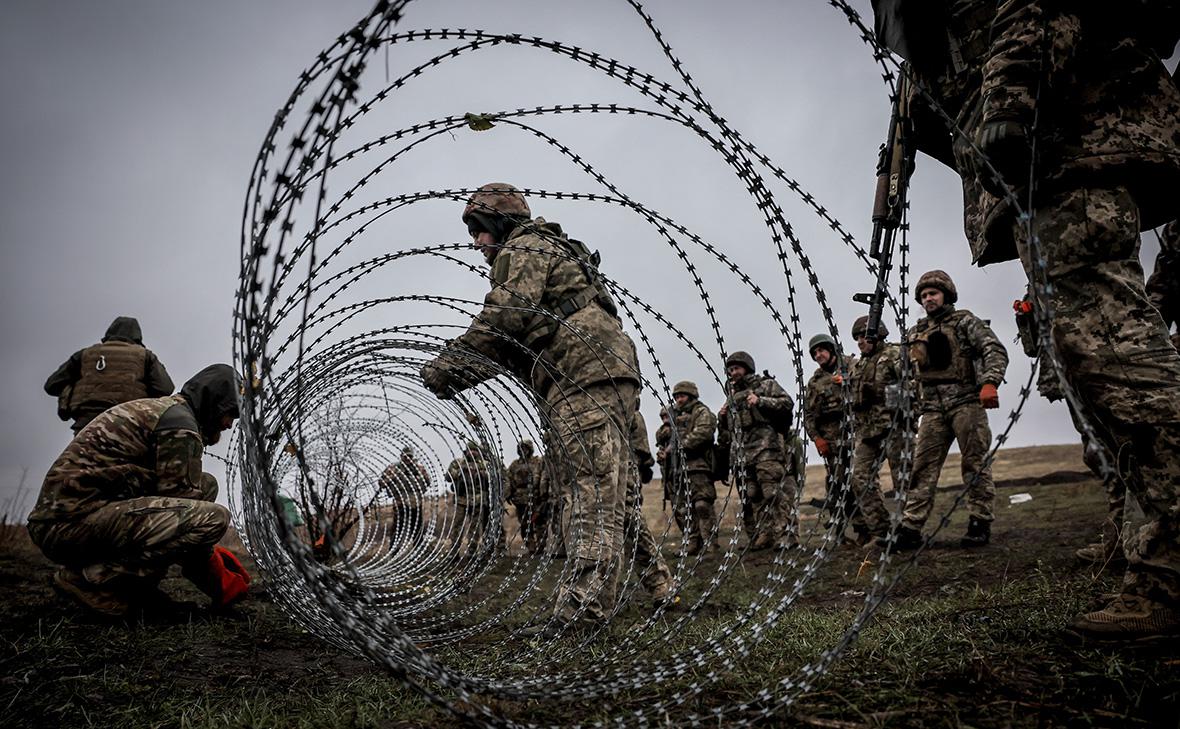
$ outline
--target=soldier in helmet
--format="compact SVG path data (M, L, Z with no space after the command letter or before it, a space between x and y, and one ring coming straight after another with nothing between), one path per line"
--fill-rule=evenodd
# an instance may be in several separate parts
M783 435L791 431L793 400L772 377L757 374L752 356L740 350L728 356L725 363L728 380L726 401L720 409L718 423L718 446L730 452L730 462L739 484L744 485L743 516L750 535L750 549L792 548L798 545L795 474L788 472L788 462Z
M811 337L808 351L818 367L805 387L804 424L805 435L811 439L825 464L826 478L825 509L833 521L849 517L856 507L851 492L840 490L850 461L850 445L847 441L844 402L844 383L856 360L850 355L839 357L835 340L826 332Z
M559 484L567 490L569 510L565 544L572 553L571 578L563 581L557 592L554 620L536 631L557 634L576 622L580 628L603 624L615 606L620 563L628 470L628 439L640 377L635 345L624 332L614 303L597 268L599 258L578 241L568 238L559 225L532 217L523 195L509 184L493 183L481 187L470 199L463 213L463 221L491 268L491 289L466 332L451 342L421 371L425 386L441 398L448 398L506 371L531 386L569 477Z
M1161 316L1147 297L1139 258L1140 233L1175 219L1180 190L1180 86L1161 61L1173 54L1180 35L1180 6L1173 2L1101 3L970 0L915 9L908 0L874 2L879 38L907 59L921 93L914 97L911 145L952 167L963 179L965 228L975 264L984 265L1019 258L1030 280L1045 282L1053 316L1054 362L1082 401L1084 414L1111 453L1127 452L1126 480L1148 519L1128 543L1128 565L1121 594L1102 609L1078 617L1072 628L1081 635L1100 640L1151 638L1180 631L1180 426L1180 355L1170 345Z
M239 412L239 380L233 368L224 364L206 367L187 382L176 396L138 399L112 407L93 419L70 443L47 472L37 503L28 519L28 535L47 557L62 566L54 576L56 590L98 615L118 619L176 607L157 587L170 565L180 564L183 574L213 599L213 607L223 607L245 595L249 578L231 552L215 546L229 525L229 511L214 502L218 487L215 477L201 470L202 449L219 441L221 432L231 427Z
M390 465L383 471L379 481L380 490L390 497L393 509L392 517L388 529L391 541L406 544L412 544L421 540L423 531L423 502L430 484L430 478L428 472L416 459L412 448L407 446L402 450L398 462Z
M715 548L717 540L715 509L716 492L712 476L713 469L712 456L717 420L713 413L699 398L699 390L695 382L681 381L673 387L674 411L667 434L667 442L662 446L658 456L665 470L662 471L665 493L672 501L675 519L686 541L686 550L689 555L696 555L703 549Z
M509 465L506 472L506 489L505 500L513 505L518 520L522 542L530 554L535 554L543 547L546 526L543 514L546 506L540 498L542 459L534 454L534 443L530 440L521 440L517 448L518 458Z
M492 475L490 465L485 457L485 451L477 441L468 441L462 454L451 462L445 475L445 480L453 485L455 503L455 518L453 526L453 544L463 544L464 552L469 556L490 552L490 545L484 545L485 537L492 520L490 508Z
M118 404L141 398L156 398L171 394L175 387L165 368L154 353L143 345L140 325L134 317L116 317L108 328L101 342L76 352L49 377L44 386L46 393L58 398L58 415L64 420L73 418L72 430L76 433L103 411Z
M888 331L884 323L879 324L876 338L867 338L868 316L862 316L853 323L852 334L862 355L854 367L852 375L853 405L856 439L849 492L853 494L860 509L852 522L860 543L864 544L872 537L885 537L889 527L889 515L884 506L878 485L878 473L883 460L887 459L895 488L901 482L899 470L902 452L902 433L892 427L893 417L900 403L902 382L899 347L885 341Z
M896 543L897 549L913 549L922 543L921 530L931 512L937 482L952 442L959 442L962 478L968 489L969 528L960 543L964 546L980 546L989 544L995 492L990 466L983 466L992 438L985 410L999 407L998 386L1003 380L1008 362L1007 351L988 324L965 309L956 309L957 290L951 278L942 270L924 272L914 287L915 296L927 314L906 333L919 382L921 417L916 438L913 477Z

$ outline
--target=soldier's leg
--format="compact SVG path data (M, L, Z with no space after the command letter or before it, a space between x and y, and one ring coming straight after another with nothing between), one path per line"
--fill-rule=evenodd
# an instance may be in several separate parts
M773 458L767 458L754 464L753 470L762 498L761 502L756 504L757 535L753 546L760 548L772 546L782 537L787 536L789 528L788 511L791 505L785 503L788 498L785 481L787 480L786 468L782 462Z
M559 586L555 614L557 620L568 623L580 618L601 623L611 614L620 564L626 494L623 463L628 463L629 441L620 424L630 422L634 403L634 387L625 384L618 386L599 386L563 401L557 409L554 420L572 471L573 496L567 537L574 562L571 577Z
M640 571L642 583L654 600L659 601L666 599L671 594L672 582L671 573L661 553L642 511L637 489L629 488L628 493L625 529L628 544L634 542L636 569Z
M700 472L692 473L690 478L693 519L700 542L705 549L717 546L717 522L715 512L716 490L710 474Z
M961 453L961 474L967 490L968 515L990 523L994 518L995 488L990 464L984 465L992 437L985 409L975 403L956 408L950 415L951 425Z
M849 490L857 501L866 534L878 537L883 536L888 532L889 518L880 494L878 474L884 439L878 438L858 438L853 457L852 473Z
M694 520L692 516L691 486L690 477L687 473L679 472L673 472L671 482L669 483L674 520L681 532L690 552L694 551L700 547Z
M935 411L922 414L916 437L913 474L910 490L904 495L902 527L920 532L933 509L933 501L941 470L954 438L954 432L943 413Z
M1053 286L1052 302L1055 312L1053 339L1066 376L1084 404L1084 414L1112 454L1129 449L1127 485L1142 506L1147 520L1126 543L1128 564L1123 593L1180 608L1180 356L1170 342L1161 317L1145 296L1143 272L1138 258L1139 220L1137 207L1126 188L1071 190L1039 205L1033 225L1048 266L1047 275ZM1029 271L1034 265L1020 226L1016 226L1022 260Z

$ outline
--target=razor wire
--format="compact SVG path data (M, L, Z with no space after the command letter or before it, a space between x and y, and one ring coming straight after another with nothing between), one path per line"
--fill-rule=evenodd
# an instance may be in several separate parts
M861 607L812 659L733 702L688 709L755 650L761 636L780 625L842 540L843 520L803 533L805 549L776 552L762 588L723 622L708 621L705 609L723 593L748 550L747 524L739 517L718 558L690 554L669 523L652 537L671 561L676 597L623 622L645 595L633 528L625 532L619 594L609 618L587 633L562 632L556 639L523 641L526 627L553 624L552 606L575 575L553 543L535 554L510 555L502 541L507 457L513 444L526 438L545 445L545 470L561 483L561 465L585 456L592 444L553 436L567 425L510 364L535 354L503 331L484 330L503 357L451 345L480 314L488 284L486 268L470 261L471 243L421 242L349 261L398 216L428 207L449 225L476 189L464 187L370 196L411 155L454 133L517 135L557 154L596 187L575 191L520 187L535 212L547 202L619 208L668 248L699 306L699 313L661 311L621 278L617 264L605 259L595 277L617 304L620 320L655 373L633 372L643 396L669 403L668 361L684 356L705 368L718 389L725 389L723 307L709 291L740 290L758 307L789 357L796 404L802 404L803 365L796 279L803 277L836 343L840 336L825 289L775 192L784 188L815 214L872 277L875 264L830 210L713 109L644 7L629 0L679 79L673 83L601 53L544 38L466 29L393 31L407 3L383 1L306 68L272 124L251 173L243 220L240 281L235 312L235 363L248 377L230 484L241 489L233 504L244 541L267 576L273 598L293 619L334 646L368 657L433 703L477 724L516 725L512 702L601 700L610 716L591 724L650 725L675 714L677 723L743 725L779 713L810 689L860 632L917 555L895 570L888 550L878 556ZM625 191L570 143L538 125L556 115L625 117L673 125L718 154L750 197L781 279L770 289L710 238ZM370 138L353 139L354 129L443 64L501 47L542 50L609 78L646 99L649 109L615 102L570 103L441 117ZM620 354L504 283L494 283L525 317L548 318L607 371ZM444 401L424 389L418 371L441 351L461 358L475 385ZM449 44L446 50L375 86L370 63L377 50L414 43ZM905 387L893 424L904 440L895 498L903 502L912 474L914 396ZM844 1L830 0L870 47L890 94L900 67ZM897 294L887 297L900 332L907 331L909 222L901 225ZM649 657L652 647L696 630L701 636L674 661ZM743 506L750 488L740 450L732 488L719 502ZM455 275L462 297L433 292L419 268ZM986 462L1006 440L1031 392L1036 365ZM586 533L566 534L576 544L607 530L613 515L598 513ZM1045 353L1061 372L1048 338L1053 310L1037 306ZM691 315L702 316L713 340L706 346L685 329ZM671 681L679 685L637 705L630 693ZM851 442L851 388L845 380L843 434ZM938 523L943 528L972 484L966 484ZM684 354L660 354L658 340L671 338ZM551 265L581 261L557 246ZM412 462L421 468L419 483L397 465ZM567 662L592 650L594 661L574 668ZM913 367L902 347L903 380L910 381ZM544 240L549 232L534 222L525 231ZM532 250L507 241L499 255ZM832 489L849 489L851 467ZM329 194L328 183L342 179L342 192ZM1034 280L1034 292L1047 303L1044 285ZM640 487L633 467L627 489ZM673 487L688 489L686 473Z

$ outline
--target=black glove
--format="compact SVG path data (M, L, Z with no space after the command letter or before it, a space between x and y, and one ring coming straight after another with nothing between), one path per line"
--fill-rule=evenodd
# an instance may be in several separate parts
M1008 120L988 121L981 128L979 134L979 147L987 159L1001 176L1004 182L1015 191L1027 187L1032 159L1032 153L1028 127L1023 123ZM986 168L981 166L983 187L990 193L998 197L1005 197L1005 192L1003 187Z
M432 362L423 366L420 373L425 387L440 399L448 399L452 397L454 393L451 383L448 371L438 366Z
M638 471L641 484L648 484L653 480L654 474L653 467L650 465L638 465Z

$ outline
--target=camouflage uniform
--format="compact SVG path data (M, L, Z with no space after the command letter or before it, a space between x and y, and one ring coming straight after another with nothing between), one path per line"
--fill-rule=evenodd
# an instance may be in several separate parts
M988 325L969 311L955 308L957 293L949 276L940 271L932 271L920 277L914 289L916 298L926 288L941 288L945 298L943 307L917 322L907 333L917 371L921 416L916 438L912 487L906 495L902 524L906 529L920 531L930 514L940 473L952 443L957 441L960 447L962 479L967 486L967 504L970 517L969 533L990 534L995 492L990 466L983 465L992 440L986 413L980 399L982 385L998 386L1003 380L1008 362L1007 350Z
M490 553L491 545L484 545L485 538L493 518L490 507L492 499L491 489L492 479L491 470L478 443L469 442L463 454L449 464L445 479L453 486L455 497L455 517L452 533L452 544L463 545L464 554L471 555Z
M507 491L504 499L513 505L519 523L520 537L530 554L535 554L543 547L546 527L545 513L547 505L541 498L542 459L538 456L533 455L533 442L525 440L518 445L518 458L509 465L506 474Z
M143 346L140 325L133 317L117 317L108 328L101 343L76 352L49 377L44 386L46 393L58 398L58 414L63 420L73 418L72 430L76 433L94 418L109 407L136 399L160 397L172 393L174 386L166 370L155 354Z
M690 398L686 403L672 407L672 421L662 453L664 494L672 503L675 520L687 542L686 549L689 555L716 545L717 538L715 508L716 492L713 480L712 454L717 421L713 413L699 398L699 390L693 382L683 381L674 386L674 394L684 394Z
M641 570L641 582L655 601L660 602L668 599L672 593L673 583L670 571L652 534L642 510L642 485L650 482L653 476L652 469L654 461L649 444L646 424L637 407L634 415L629 435L630 444L639 478L627 491L626 515L624 528L627 542L634 540L636 567Z
M787 547L797 544L796 482L794 473L789 473L782 432L788 431L793 409L793 400L773 378L755 373L752 358L743 351L728 357L727 366L738 357L748 373L738 381L727 383L728 396L718 417L718 446L730 452L730 461L737 483L744 488L743 515L751 541L751 548L758 549L779 546ZM758 397L757 405L749 406L746 399L752 394Z
M882 324L873 351L860 357L853 369L852 378L855 445L849 491L855 496L859 509L853 520L853 528L862 536L884 536L889 529L889 514L884 505L879 488L879 468L887 458L895 489L901 482L900 473L903 435L892 427L892 420L898 405L902 383L899 346L882 341L888 333ZM856 320L853 329L853 337L863 336L867 328L868 316Z
M1146 290L1149 300L1162 316L1166 328L1171 331L1172 327L1180 324L1180 220L1176 220L1165 227L1160 237L1161 246L1155 262L1153 271L1146 283ZM1174 347L1180 348L1180 331L1171 336Z
M495 245L484 245L485 256L492 265L491 288L468 330L450 344L421 371L425 386L444 399L507 370L529 384L537 395L546 427L552 430L562 467L570 469L569 526L565 540L576 561L571 578L559 586L555 616L560 624L580 618L604 622L615 606L622 545L630 446L627 439L638 389L639 369L634 344L624 332L613 302L597 275L596 260L580 242L567 238L559 225L531 216L523 196L508 184L494 183L483 186L468 204L463 217L478 242L491 233Z
M229 512L213 502L217 493L217 479L201 470L203 447L218 440L222 415L237 415L237 378L229 365L213 365L192 378L178 395L135 400L112 407L97 417L75 437L49 469L27 527L31 538L49 559L64 566L78 592L99 596L110 606L109 615L125 612L138 597L150 593L171 564L180 563L186 575L205 591L210 589L207 566L213 547L229 526ZM65 573L58 572L59 586Z
M1074 627L1090 635L1142 635L1160 632L1143 614L1180 629L1180 356L1169 344L1161 317L1148 299L1138 258L1139 232L1174 220L1180 184L1180 90L1159 59L1173 53L1180 21L1175 3L1100 4L1048 2L1044 0L962 0L949 7L945 30L920 33L936 46L913 60L920 81L959 125L966 136L952 135L942 119L914 112L918 148L951 165L963 179L966 230L976 263L983 265L1019 256L1030 278L1044 276L1052 286L1053 340L1063 370L1110 453L1131 449L1127 482L1148 518L1132 541L1122 596L1105 610L1081 617ZM986 191L994 185L968 141L979 140L983 152L998 162L1018 188L1029 175L1027 136L1036 122L1036 207L1030 223L1018 219L1009 200ZM1027 237L1029 227L1036 234L1045 268L1035 261ZM951 54L942 47L948 35L956 41Z
M421 541L423 534L423 501L430 484L430 477L425 468L415 459L411 450L405 449L397 463L389 465L383 472L379 481L379 488L391 498L393 512L388 529L392 543L412 544Z
M815 443L825 464L825 509L833 519L840 513L849 514L855 511L855 502L850 491L840 492L851 460L851 447L845 434L843 380L849 376L855 364L855 358L847 355L841 360L837 358L834 341L827 335L816 335L809 344L812 354L819 346L827 346L833 355L827 367L818 367L806 385L804 405L804 432Z

